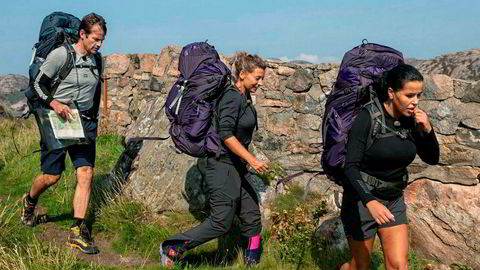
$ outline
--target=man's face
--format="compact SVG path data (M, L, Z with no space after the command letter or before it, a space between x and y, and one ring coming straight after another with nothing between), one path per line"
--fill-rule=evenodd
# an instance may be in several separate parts
M99 24L96 24L92 26L90 34L85 34L87 33L83 30L80 31L80 41L87 53L88 54L94 54L99 50L102 45L104 40L105 34L102 28Z

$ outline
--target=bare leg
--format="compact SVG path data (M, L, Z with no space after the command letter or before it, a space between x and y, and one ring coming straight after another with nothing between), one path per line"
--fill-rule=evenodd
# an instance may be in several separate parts
M370 266L371 262L371 256L375 237L367 240L359 241L354 240L350 237L348 237L348 241L350 249L352 254L352 258L350 262L344 263L340 268L340 270L368 270Z
M408 228L407 224L403 224L395 226L383 228L379 229L378 233L380 238L384 254L385 265L387 270L404 270L408 269Z
M93 168L88 166L85 166L77 168L76 173L77 182L73 202L74 218L83 219L85 218L88 206L89 199L92 187Z
M45 174L37 176L33 183L29 194L31 198L35 199L39 197L47 188L55 184L60 180L61 176L62 175L54 175Z

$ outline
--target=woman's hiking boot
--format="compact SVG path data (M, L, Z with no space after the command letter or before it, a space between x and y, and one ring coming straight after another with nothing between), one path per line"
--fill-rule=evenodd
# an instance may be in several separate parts
M253 250L246 249L244 252L244 261L245 265L249 266L253 266L257 265L260 261L261 253L261 248Z
M77 225L75 224L70 227L70 233L67 244L73 248L79 249L82 253L89 254L95 254L99 253L99 251L90 235L90 232L85 224Z
M176 245L165 245L164 247L164 243L161 243L160 248L161 261L161 265L170 269L174 266L177 261L183 258L183 254L186 250L184 244Z

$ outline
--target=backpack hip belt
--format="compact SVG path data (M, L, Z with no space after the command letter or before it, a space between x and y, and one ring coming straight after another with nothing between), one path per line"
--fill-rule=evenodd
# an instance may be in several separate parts
M402 181L388 182L375 177L364 172L360 171L361 176L363 181L374 188L375 189L391 189L402 190L407 186L408 180L408 174L404 174L402 178Z

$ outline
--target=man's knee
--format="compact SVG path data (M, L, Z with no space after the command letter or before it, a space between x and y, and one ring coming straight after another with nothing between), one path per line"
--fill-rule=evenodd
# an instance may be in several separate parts
M54 185L60 180L61 176L62 175L56 175L44 174L40 176L40 177L45 185L47 186L51 186Z
M94 171L92 167L85 166L77 168L76 172L77 174L77 183L83 185L90 185L92 181L93 175L93 171Z

